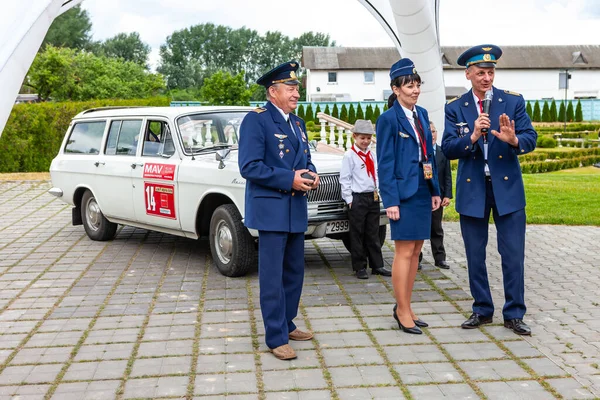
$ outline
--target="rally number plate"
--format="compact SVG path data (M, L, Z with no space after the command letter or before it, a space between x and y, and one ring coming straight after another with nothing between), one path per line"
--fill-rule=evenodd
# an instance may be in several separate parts
M335 221L331 221L327 223L327 233L335 233L348 232L349 230L349 221L347 220L337 220Z

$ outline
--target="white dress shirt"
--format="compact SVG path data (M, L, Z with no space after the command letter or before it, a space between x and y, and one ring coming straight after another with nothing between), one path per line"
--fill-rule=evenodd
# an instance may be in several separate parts
M417 130L413 116L413 110L409 110L409 109L401 105L402 108L414 131L417 140L418 148L418 154L419 162L423 161L422 160L422 155L420 138Z
M342 196L343 200L348 204L352 203L352 194L357 193L374 192L377 188L376 183L372 176L368 176L366 165L359 156L351 149L345 152L340 173L340 181ZM375 169L375 173L377 173L377 161L373 154L369 152L368 156L370 156L374 163ZM356 147L355 147L356 150L366 152Z
M484 158L485 162L484 171L486 176L490 176L490 174L489 167L487 163L488 155L488 146L487 139L484 143ZM483 101L478 98L474 92L473 93L474 103L476 107L478 113L478 117L481 113L481 109L479 105L479 101ZM488 134L492 134L489 131Z

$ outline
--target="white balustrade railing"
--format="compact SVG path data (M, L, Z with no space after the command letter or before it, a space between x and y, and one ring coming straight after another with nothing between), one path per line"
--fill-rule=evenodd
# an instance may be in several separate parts
M352 133L353 125L337 118L331 116L322 112L317 113L317 117L321 126L319 144L328 145L333 148L337 148L339 150L349 149L352 145ZM370 150L375 151L375 136ZM329 128L329 138L327 138L327 125ZM336 138L336 128L337 130L337 141Z

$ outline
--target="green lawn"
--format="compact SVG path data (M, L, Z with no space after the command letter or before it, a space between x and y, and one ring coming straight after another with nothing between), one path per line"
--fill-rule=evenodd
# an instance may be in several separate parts
M593 225L600 226L600 168L586 167L541 174L523 174L527 201L526 213L528 223L535 224ZM458 214L454 211L454 202L444 211L444 220L458 221ZM455 173L453 177L455 183Z

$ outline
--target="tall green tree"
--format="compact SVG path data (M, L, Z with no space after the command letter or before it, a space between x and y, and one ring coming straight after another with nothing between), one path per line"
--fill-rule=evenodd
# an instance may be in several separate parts
M305 122L313 121L315 120L312 105L313 104L309 103L306 109L305 116L304 118Z
M559 108L558 117L558 121L562 122L565 121L565 103L561 101Z
M356 117L356 112L353 104L351 104L349 110L348 118L348 122L351 124L354 124L357 118Z
M123 99L136 98L143 98L157 95L165 86L163 78L160 74L149 73L146 69L138 64L117 59L98 56L90 53L67 48L58 48L48 45L44 51L38 54L31 67L28 76L28 84L33 87L43 100L51 99L57 101L80 101L94 99L119 98Z
M550 107L550 121L552 122L556 122L558 117L557 108L555 100L553 99L551 104Z
M252 90L246 87L244 79L243 72L233 76L228 72L219 71L204 80L204 84L200 90L201 99L211 105L248 105L252 94Z
M573 105L572 101L569 101L568 104L566 114L567 112L567 121L569 122L573 122L574 120L574 112Z
M315 110L314 121L316 124L318 121L318 113L322 112L321 111L320 105L318 103Z
M325 107L324 112L323 110L324 114L331 115L331 111L328 104Z
M536 122L541 122L542 118L539 103L540 102L536 101L534 106L533 113L533 121Z
M582 101L578 100L575 112L575 120L576 122L580 122L583 121L583 115L581 102Z
M544 102L543 108L542 111L542 122L550 122L550 112L549 107L547 102Z
M143 42L137 32L133 32L128 34L124 33L120 33L113 37L106 40L98 46L102 55L109 57L120 58L126 61L134 62L147 68L148 58L150 51L150 46Z
M359 102L357 109L356 119L365 119L364 113L360 103Z
M335 118L339 118L339 110L337 106L337 104L334 104L332 111L332 113L331 115Z
M55 19L52 23L45 37L41 47L42 50L49 45L56 47L66 47L76 49L85 49L91 44L91 32L92 24L90 20L88 12L79 5L72 8Z
M526 111L526 112L531 120L533 116L533 112L532 107L530 102L527 102Z
M305 114L304 105L302 104L300 104L297 109L296 115L300 118L304 120L305 118Z
M348 122L348 112L347 108L345 104L343 104L341 109L340 116L339 118L344 121L347 122Z
M380 117L381 113L380 108L377 106L376 105L373 117L373 123L376 123L377 119Z
M365 117L366 120L372 121L373 115L373 109L371 105L372 104L368 104L366 108Z

